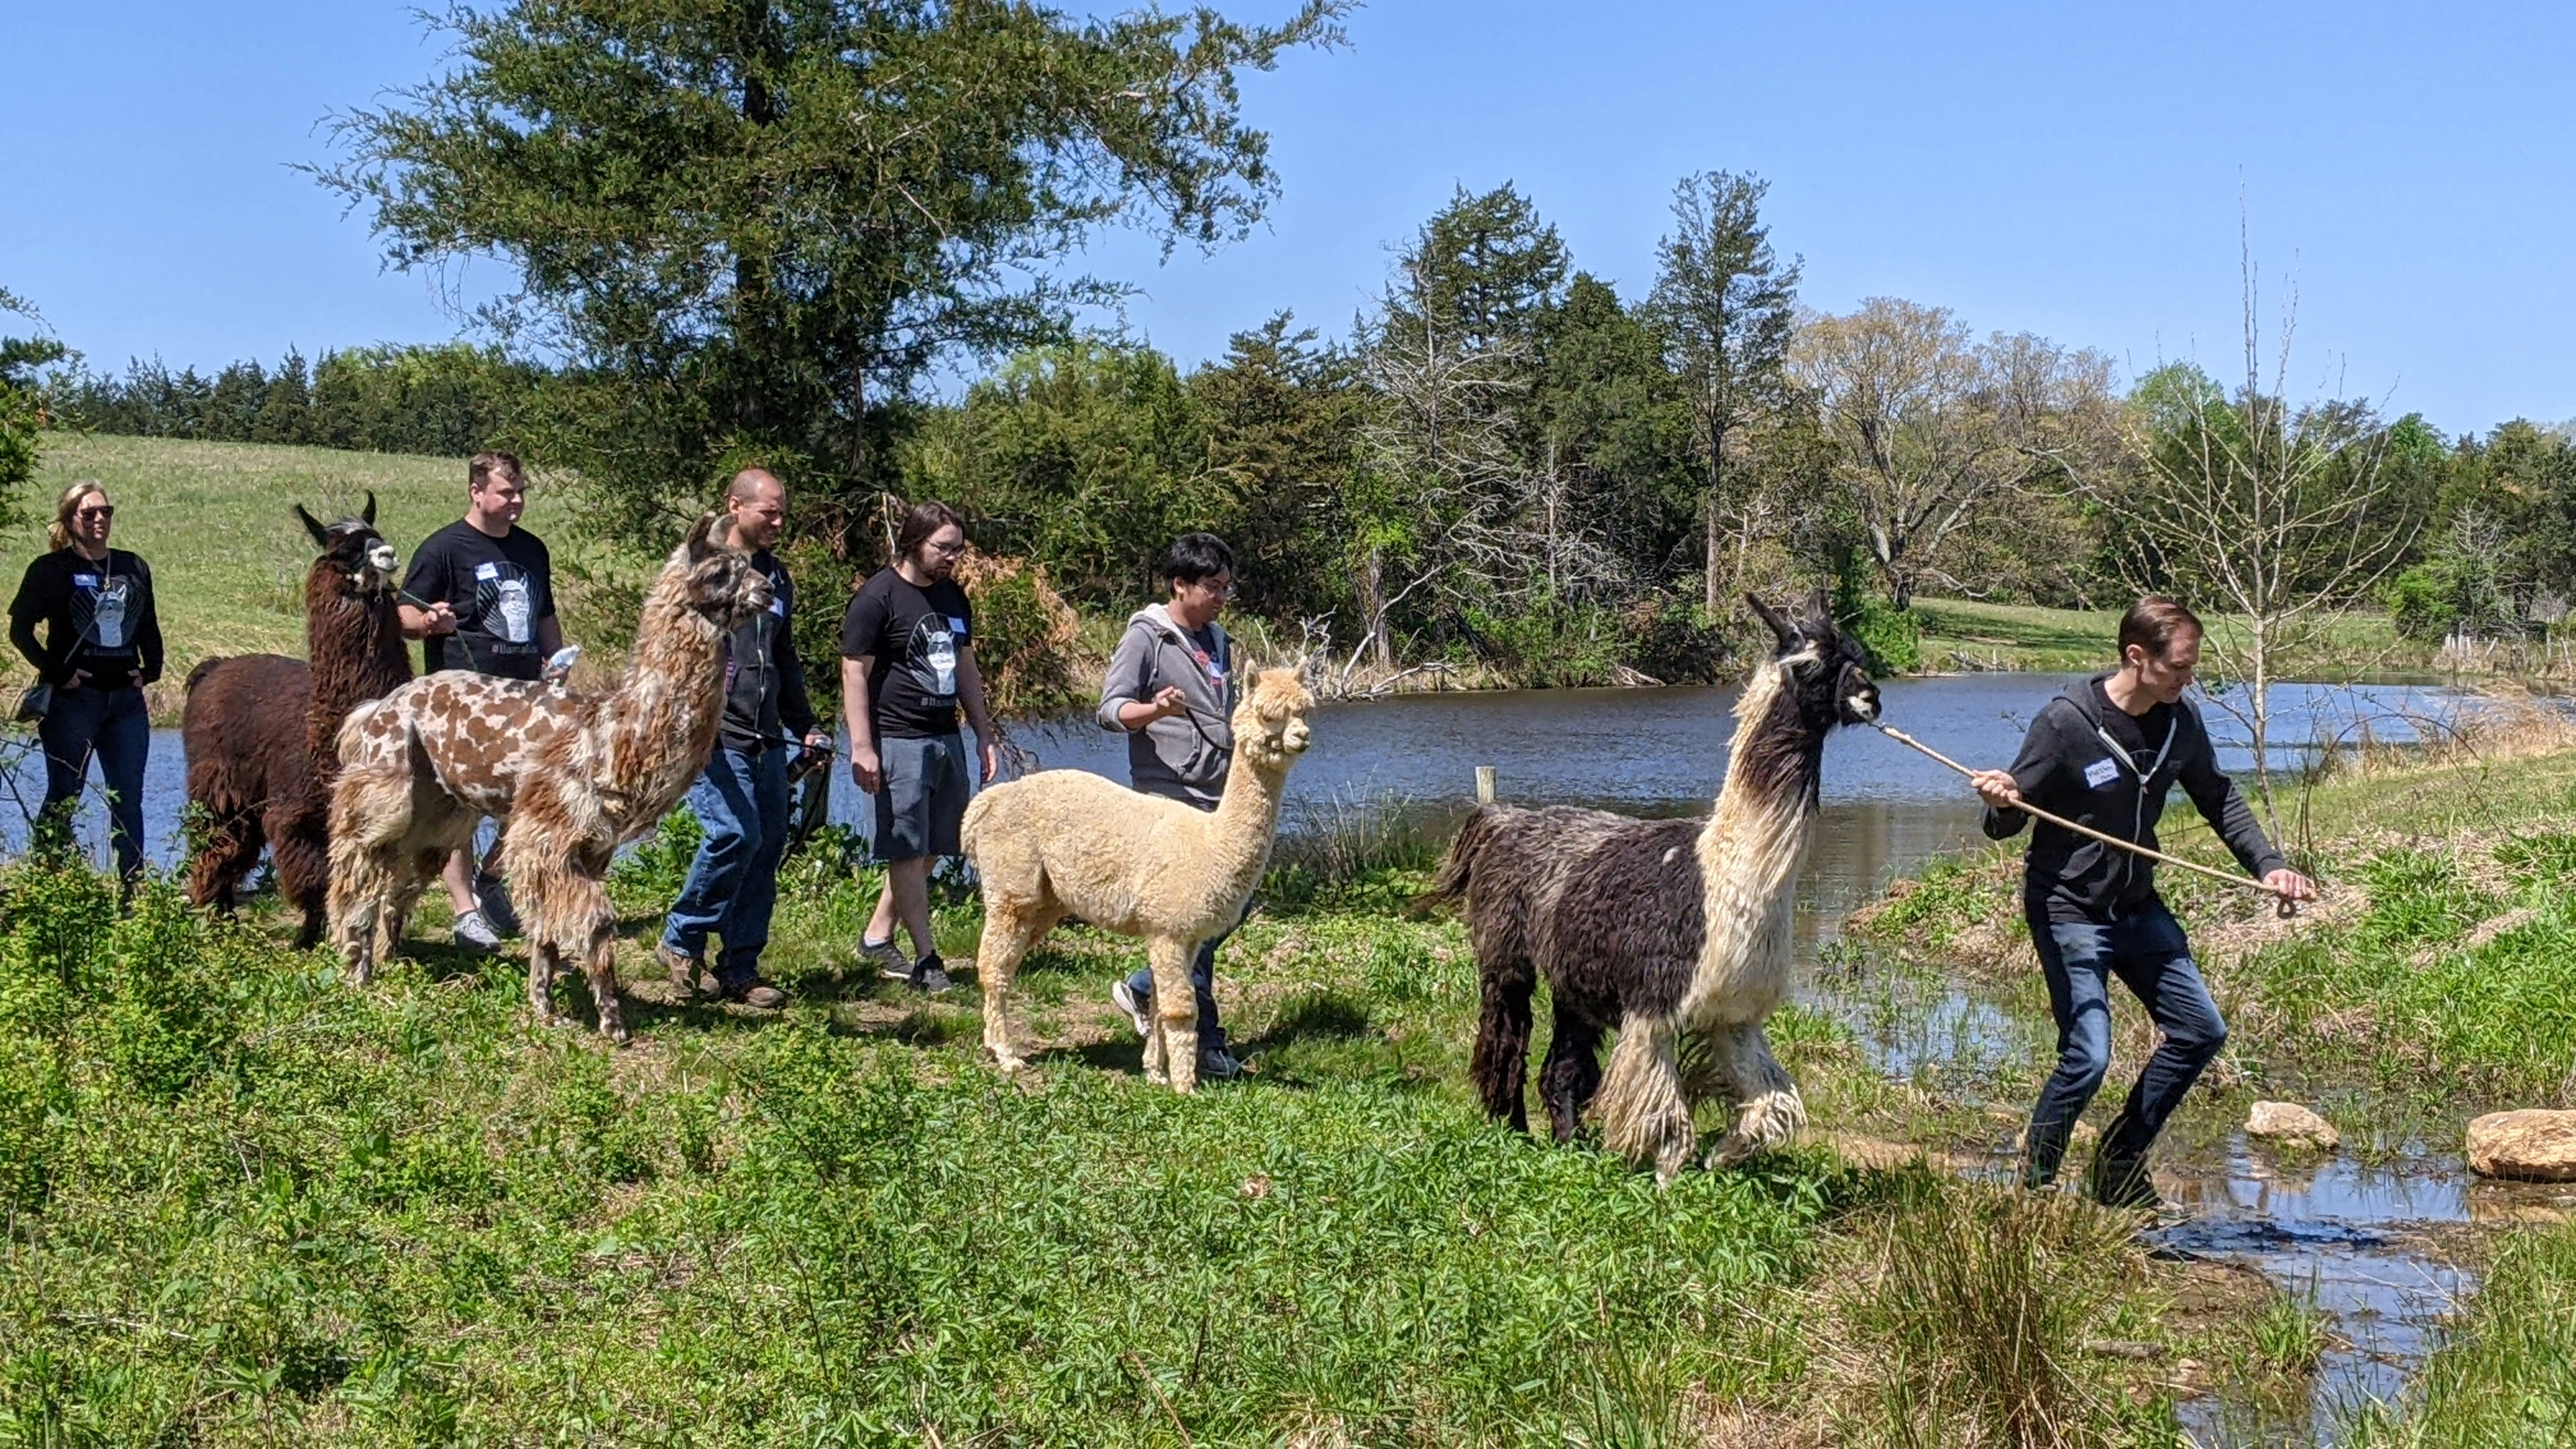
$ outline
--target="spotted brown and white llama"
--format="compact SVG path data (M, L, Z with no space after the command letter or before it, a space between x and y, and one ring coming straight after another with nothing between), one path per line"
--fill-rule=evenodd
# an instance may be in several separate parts
M730 520L711 514L700 519L647 591L630 666L617 689L600 694L455 670L430 675L352 713L339 736L342 771L332 799L332 934L359 984L399 943L407 914L449 853L467 845L480 815L506 817L499 859L531 949L527 998L540 1021L559 1022L550 997L554 977L568 958L583 962L603 1035L622 1043L628 1036L615 977L615 915L601 883L617 846L652 829L705 767L720 726L726 640L738 624L770 606L771 584L729 540Z
M1777 658L1757 669L1736 706L1737 727L1724 783L1709 820L1644 821L1590 809L1479 807L1453 842L1427 901L1460 899L1479 963L1482 1003L1471 1076L1489 1112L1527 1130L1524 1090L1534 984L1543 975L1553 996L1553 1034L1539 1083L1557 1141L1570 1139L1588 1105L1596 1107L1607 1147L1669 1182L1696 1146L1695 1103L1721 1094L1736 1105L1735 1121L1707 1156L1710 1166L1728 1165L1795 1138L1806 1118L1796 1087L1774 1058L1762 1025L1790 989L1792 906L1817 813L1823 741L1836 726L1874 721L1879 697L1860 648L1840 633L1820 592L1794 622L1751 599L1778 642ZM1597 1055L1605 1031L1618 1032L1605 1080Z
M187 891L193 903L229 913L240 884L266 849L272 857L281 894L304 913L295 947L307 949L322 939L329 879L328 821L338 728L353 707L399 688L413 676L395 602L397 556L375 527L376 499L371 491L360 514L326 526L299 505L293 511L321 551L308 570L304 591L307 659L265 654L211 658L187 676L182 724L188 801L205 813L206 835L191 865Z

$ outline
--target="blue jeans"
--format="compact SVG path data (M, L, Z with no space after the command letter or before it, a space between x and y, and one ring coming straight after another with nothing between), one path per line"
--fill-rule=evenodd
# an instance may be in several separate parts
M2050 923L2037 905L2028 913L2032 937L2040 957L2059 1034L2059 1060L2034 1109L2026 1144L2025 1182L2035 1187L2053 1180L2073 1127L2108 1073L2112 1040L2107 979L2114 974L2145 1006L2164 1038L2147 1062L2116 1119L2096 1150L2100 1161L2128 1167L2141 1162L2160 1129L2227 1038L2227 1028L2192 958L2184 932L2160 899L2151 899L2143 908L2114 922Z
M767 942L776 898L777 876L791 823L786 749L773 747L754 754L719 745L686 800L706 831L680 892L667 914L663 944L690 957L703 957L710 932L723 939L723 955L714 963L719 983L729 986L745 984L756 978L758 959Z
M1213 970L1218 947L1232 934L1230 930L1201 944L1191 964L1190 975L1198 1008L1197 1037L1202 1048L1225 1046L1225 1038L1218 1019L1218 1010L1213 994ZM1139 1003L1150 1003L1155 995L1151 968L1138 968L1126 981Z
M108 798L111 847L120 875L130 881L142 868L143 790L150 738L149 721L142 688L132 686L116 689L57 689L37 731L47 767L47 785L40 839L59 845L69 845L71 820L93 756L97 760Z

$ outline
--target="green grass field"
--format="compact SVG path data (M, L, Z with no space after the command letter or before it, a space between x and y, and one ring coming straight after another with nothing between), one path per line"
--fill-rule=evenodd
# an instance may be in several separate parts
M2105 668L2114 660L2119 613L2115 610L2068 610L1964 600L1919 598L1914 606L1923 623L1921 668L1933 672L2004 670L2072 672ZM2297 646L2285 652L2278 667L2284 677L2332 679L2423 671L2431 666L2429 650L2398 638L2384 615L2366 611L2322 616L2313 627L2303 627ZM2214 644L2230 643L2243 632L2240 620L2224 615L2210 619Z

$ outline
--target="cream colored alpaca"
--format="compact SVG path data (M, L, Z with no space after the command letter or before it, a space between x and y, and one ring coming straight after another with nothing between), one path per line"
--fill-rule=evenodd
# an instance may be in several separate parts
M1195 997L1188 970L1199 945L1236 924L1268 861L1288 769L1309 744L1312 697L1291 668L1262 671L1233 713L1231 767L1215 812L1132 791L1086 771L1047 770L976 795L961 824L961 845L980 873L986 920L976 960L985 1000L984 1043L1005 1071L1026 1064L1012 1040L1011 991L1017 967L1033 944L1068 914L1107 931L1144 938L1155 987L1156 1017L1144 1051L1147 1076L1186 1094L1195 1088L1198 1053Z

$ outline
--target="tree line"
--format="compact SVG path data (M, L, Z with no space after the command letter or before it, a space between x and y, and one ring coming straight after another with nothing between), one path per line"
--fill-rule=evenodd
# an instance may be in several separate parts
M1356 667L1473 660L1534 684L1719 673L1744 593L1826 585L1884 663L1908 662L1918 594L2108 607L2139 587L2169 587L2221 611L2388 606L2414 635L2545 628L2576 589L2576 473L2565 430L2518 422L2458 440L2351 398L2295 399L2249 345L2242 379L2169 363L2124 386L2102 353L2026 333L1981 333L1943 306L1879 297L1836 315L1799 304L1800 263L1773 248L1758 177L1711 170L1679 181L1652 277L1624 284L1582 269L1533 200L1511 186L1459 192L1400 247L1378 296L1349 321L1250 315L1222 357L1195 367L1081 325L1126 284L1065 271L1087 237L1112 224L1207 249L1245 235L1280 186L1237 82L1299 50L1340 47L1348 0L1303 0L1274 25L1149 10L1084 22L1042 7L952 7L897 0L527 0L443 14L455 63L336 124L340 159L317 174L371 224L398 269L499 257L519 283L484 319L532 354L468 347L363 351L172 378L154 364L78 384L70 411L101 428L456 452L506 444L577 481L588 527L656 548L732 469L757 461L791 482L804 553L844 574L876 563L901 505L931 495L963 505L984 548L1024 560L1077 605L1115 611L1153 592L1152 559L1175 531L1212 527L1242 555L1240 605ZM930 379L963 363L981 376L946 398Z

